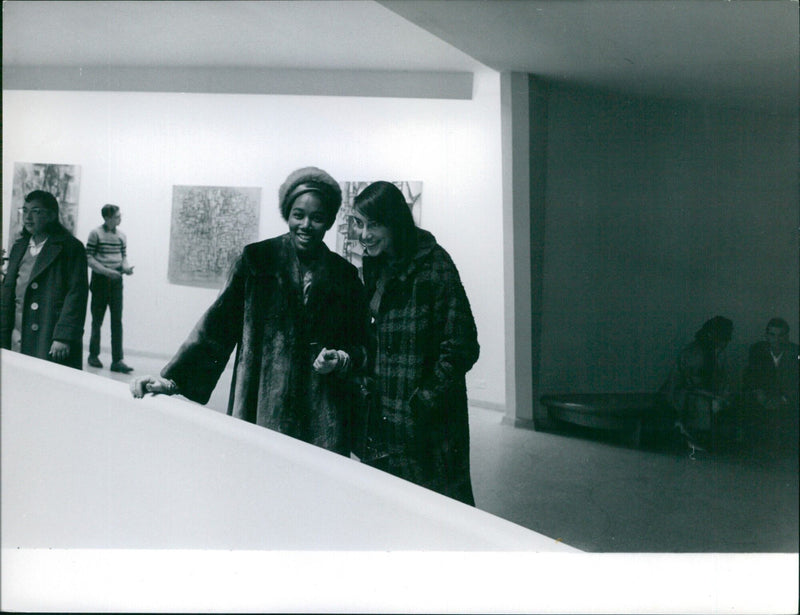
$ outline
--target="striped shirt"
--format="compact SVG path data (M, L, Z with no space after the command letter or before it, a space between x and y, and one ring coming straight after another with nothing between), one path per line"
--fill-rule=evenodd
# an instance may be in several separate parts
M102 265L108 268L119 272L126 257L126 246L127 244L125 234L118 230L112 232L105 229L105 226L101 225L90 232L86 247L87 256L93 258Z

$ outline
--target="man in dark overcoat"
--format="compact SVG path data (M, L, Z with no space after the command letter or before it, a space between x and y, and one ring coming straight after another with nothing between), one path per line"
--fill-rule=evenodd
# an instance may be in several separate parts
M84 245L59 223L59 212L57 199L48 192L36 190L26 196L23 208L23 230L10 252L7 271L2 287L0 338L3 347L31 356L63 364L78 369L82 369L82 343L88 296L87 258Z

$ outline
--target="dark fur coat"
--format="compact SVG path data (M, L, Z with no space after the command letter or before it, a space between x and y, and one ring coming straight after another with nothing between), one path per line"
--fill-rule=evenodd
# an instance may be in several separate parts
M338 374L318 375L311 368L319 347L348 351L356 367L364 362L367 311L363 289L356 268L324 247L312 266L314 280L304 305L299 262L288 234L248 245L233 267L226 285L171 361L162 371L162 375L175 381L183 395L202 404L207 402L235 346L236 351L228 414L342 454L349 454L354 388L349 379Z

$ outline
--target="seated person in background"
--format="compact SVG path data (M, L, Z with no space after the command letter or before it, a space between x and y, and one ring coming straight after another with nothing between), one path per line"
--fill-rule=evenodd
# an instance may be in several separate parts
M323 170L309 166L291 173L279 190L279 209L290 230L285 234L246 246L231 270L228 281L171 361L162 370L160 376L146 375L131 381L132 396L139 399L147 393L180 394L203 405L208 401L231 354L236 347L228 414L346 456L350 454L351 413L356 397L349 375L366 364L367 303L356 267L328 249L322 238L333 225L342 200L339 184Z
M59 206L54 194L40 190L34 190L25 197L23 208L23 229L10 251L7 273L3 280L0 325L0 340L4 348L78 369L82 369L82 342L88 295L87 257L84 246L59 221Z
M765 428L780 435L781 431L797 432L798 414L798 382L800 378L798 370L798 345L788 341L789 325L783 318L773 318L767 323L764 340L753 344L749 350L747 367L743 379L743 387L751 414L748 418L751 426L757 430Z
M715 316L704 323L700 330L696 332L694 341L682 349L667 381L661 389L675 415L675 428L691 447L702 450L695 435L689 431L711 431L712 414L719 412L729 404L731 396L731 384L726 364L725 350L732 336L733 325L732 321L722 316Z

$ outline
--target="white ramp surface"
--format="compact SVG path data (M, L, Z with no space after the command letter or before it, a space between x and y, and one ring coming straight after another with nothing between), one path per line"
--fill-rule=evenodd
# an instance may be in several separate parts
M10 611L75 612L445 612L449 613L524 612L787 612L786 605L797 605L797 554L767 554L732 558L581 554L567 545L348 459L178 398L152 397L134 401L126 384L2 351L2 431L0 520L2 546L0 610Z
M349 459L178 398L156 397L134 400L123 383L4 351L2 357L2 544L4 548L315 550L469 550L572 551L569 546Z

